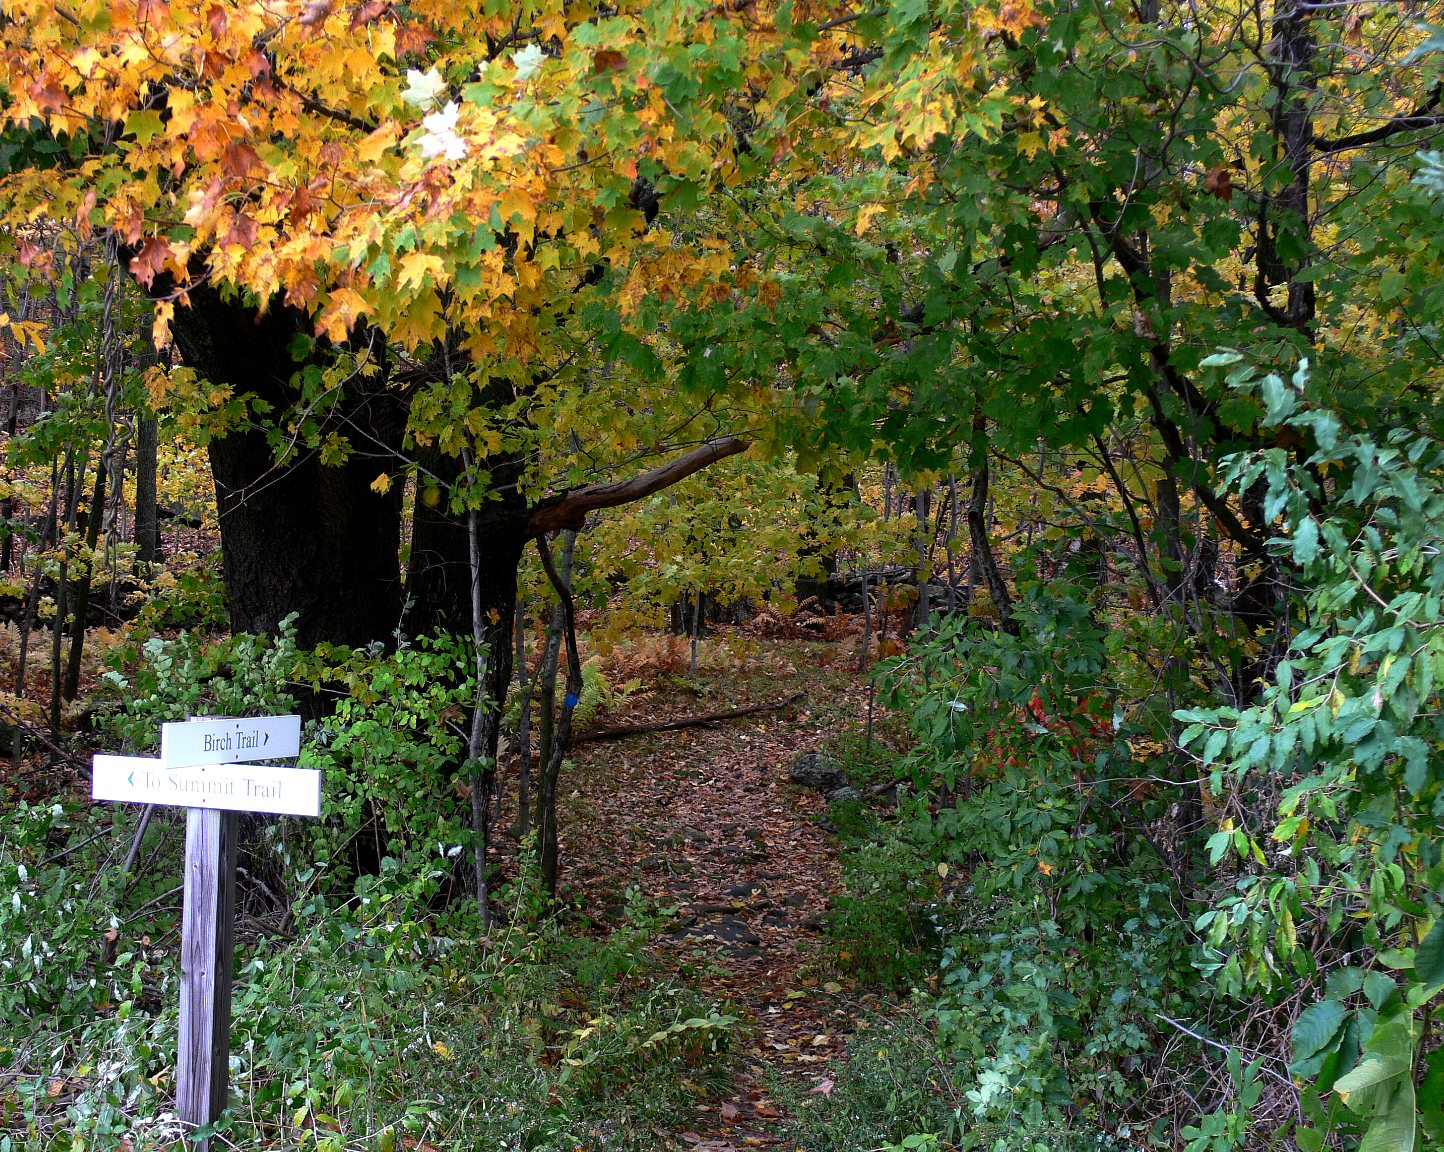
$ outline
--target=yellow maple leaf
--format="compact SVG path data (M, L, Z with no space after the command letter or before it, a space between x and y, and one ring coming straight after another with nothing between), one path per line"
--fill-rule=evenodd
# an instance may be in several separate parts
M384 472L379 474L370 485L370 489L374 492L380 495L385 495L390 489L392 485L392 481L390 476Z
M315 327L318 334L333 342L339 343L346 340L355 321L369 310L363 296L351 289L337 287L330 294L327 304L315 322Z
M397 125L392 122L386 124L363 137L357 145L357 157L363 164L375 164L397 140Z
M877 204L866 204L859 209L855 227L856 235L861 236L867 231L873 218L882 213L884 206Z
M152 333L153 344L157 350L163 350L169 346L171 342L170 326L174 315L174 303L170 301L159 301L155 306Z
M1042 133L1034 131L1020 134L1017 140L1019 150L1031 159L1035 157L1044 144Z
M399 287L403 289L413 287L418 289L433 286L444 286L446 278L445 268L439 256L433 253L417 250L409 253L401 260L400 269Z

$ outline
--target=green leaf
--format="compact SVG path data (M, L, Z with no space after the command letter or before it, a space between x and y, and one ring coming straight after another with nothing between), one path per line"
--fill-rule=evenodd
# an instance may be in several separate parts
M1336 1047L1348 1015L1344 1005L1336 1001L1324 1000L1311 1005L1301 1013L1290 1035L1294 1058L1289 1069L1297 1076L1310 1078L1316 1074L1323 1060Z
M1426 1071L1418 1089L1417 1104L1421 1124L1434 1147L1444 1145L1444 1050L1437 1049L1426 1058Z
M1222 350L1200 360L1200 367L1230 367L1240 363L1244 360L1244 356L1239 352L1231 350Z
M1366 1054L1358 1066L1335 1082L1334 1091L1350 1110L1371 1121L1359 1152L1412 1152L1415 1127L1414 1090L1412 1076L1417 1026L1412 1013L1402 1009L1376 1023L1367 1045Z
M1415 1105L1415 1094L1412 1082L1405 1078L1393 1089L1383 1107L1377 1110L1359 1146L1359 1152L1415 1152L1418 1116Z
M1229 732L1225 729L1216 729L1209 734L1203 753L1203 760L1206 765L1212 763L1220 756L1227 744Z
M164 124L159 112L147 110L137 110L126 116L124 130L127 135L133 135L139 144L145 145L155 136L164 130Z
M1320 554L1318 525L1312 516L1305 516L1295 529L1293 537L1293 548L1295 559L1302 565L1308 565L1316 561Z
M1428 23L1422 23L1418 26L1429 34L1426 39L1408 54L1404 59L1403 63L1407 65L1415 63L1421 58L1433 52L1444 51L1444 29Z
M1444 917L1436 920L1433 926L1416 950L1415 959L1415 973L1420 982L1430 985L1444 984Z
M1371 1051L1358 1066L1335 1083L1334 1089L1352 1108L1363 1097L1375 1090L1388 1087L1390 1083L1403 1075L1408 1070L1408 1060L1396 1054L1387 1057Z

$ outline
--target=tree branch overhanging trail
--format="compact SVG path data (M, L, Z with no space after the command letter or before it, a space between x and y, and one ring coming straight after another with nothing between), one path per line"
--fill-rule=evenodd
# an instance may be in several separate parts
M526 517L525 534L528 540L553 531L581 528L588 512L629 503L671 486L717 461L746 451L751 442L734 436L728 436L704 444L665 464L627 480L582 486L546 499L530 510Z

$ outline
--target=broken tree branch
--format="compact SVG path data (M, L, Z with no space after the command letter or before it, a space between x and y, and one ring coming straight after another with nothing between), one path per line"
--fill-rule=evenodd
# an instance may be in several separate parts
M583 527L586 514L590 511L627 504L670 486L717 461L745 451L750 443L737 437L728 436L702 445L668 463L627 480L583 486L546 499L530 510L526 523L526 537L531 540L545 533L565 529L579 530Z

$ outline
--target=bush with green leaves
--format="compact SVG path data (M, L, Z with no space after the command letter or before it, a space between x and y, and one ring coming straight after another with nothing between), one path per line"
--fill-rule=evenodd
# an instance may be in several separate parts
M225 631L229 621L220 552L213 552L176 571L161 569L146 587L145 598L135 622L138 629L155 631L180 628L204 634Z
M295 617L286 617L275 637L241 634L219 639L197 632L183 632L172 638L153 636L143 642L138 651L117 653L102 680L107 690L117 697L121 708L108 716L109 729L127 751L145 752L159 746L161 723L183 721L192 716L231 716L290 713L296 709L296 669L302 655L296 644Z
M91 1019L98 1004L112 1000L109 971L100 961L103 935L117 923L104 876L97 877L84 867L84 859L66 860L65 852L74 840L85 838L74 829L77 822L88 829L84 816L66 810L62 805L32 805L22 801L0 820L0 964L0 1015L13 1039L18 1039L44 1018L69 1025ZM6 1054L6 1040L0 1035L0 1062Z
M589 1145L638 1150L655 1146L655 1127L668 1123L693 1093L717 1089L728 1076L738 1019L682 988L641 976L599 987L583 978L592 956L622 945L571 935L553 920L529 928L518 915L488 939L479 930L473 905L463 900L438 913L416 902L408 871L393 862L358 882L356 898L339 904L313 888L296 908L305 932L295 943L246 963L237 997L234 1047L244 1069L236 1084L247 1104L231 1113L229 1138L243 1145L275 1124L314 1131L340 1148L369 1137L381 1148L427 1143L440 1147L575 1150Z
M116 840L100 812L71 811L59 804L36 806L22 802L0 819L0 962L0 1149L71 1147L118 1148L123 1134L134 1149L167 1147L179 1136L173 1115L165 1118L153 1078L174 1064L175 1038L174 972L165 949L151 948L147 924L124 921L118 908L113 853Z
M457 785L469 777L466 766L467 722L474 696L473 659L468 641L445 635L421 638L392 652L331 647L309 653L296 647L294 618L286 618L275 637L240 634L219 640L184 632L172 639L153 637L144 642L127 672L115 667L105 677L123 705L107 722L125 748L142 752L157 745L161 724L197 715L283 714L296 711L301 698L329 707L324 718L308 722L299 764L324 771L325 820L308 828L316 843L302 855L333 864L333 873L373 870L385 856L412 861L421 885L438 850L457 856L471 839Z
M441 635L421 638L391 653L371 653L342 650L310 658L302 674L340 693L329 716L314 726L299 763L325 771L326 817L316 855L338 867L388 856L415 865L420 876L440 852L456 859L470 842L469 809L457 790L471 778L467 762L468 716L475 696L474 659L468 640Z
M1301 1104L1307 1120L1291 1136L1307 1152L1337 1135L1361 1129L1369 1152L1413 1152L1420 1133L1426 1145L1444 1143L1444 1054L1426 1039L1444 993L1444 778L1438 769L1444 734L1439 688L1444 672L1444 450L1427 421L1350 423L1331 388L1314 379L1306 360L1290 378L1256 370L1233 352L1211 358L1240 393L1258 398L1264 426L1301 449L1277 448L1232 459L1227 478L1234 488L1260 494L1264 515L1281 529L1272 547L1291 565L1301 590L1299 631L1255 707L1181 710L1182 742L1199 756L1225 814L1208 851L1229 889L1197 922L1209 941L1205 969L1230 995L1304 1000L1293 1029L1293 1075L1306 1085Z
M950 1059L940 1048L924 1011L905 1006L888 1018L864 1020L849 1041L847 1061L807 1092L800 1091L790 1082L777 1082L776 1089L792 1113L791 1134L801 1152L856 1152L860 1149L896 1148L937 1150L940 1139L949 1148L966 1123Z
M917 983L936 966L938 950L936 914L940 878L926 850L887 833L881 840L861 843L841 857L845 889L833 899L826 919L834 960L842 971L885 987L905 989Z
M488 938L480 932L475 904L464 899L438 910L427 898L451 871L447 857L438 853L426 869L389 859L337 895L326 868L307 868L292 876L294 937L239 938L233 1006L231 1104L220 1126L225 1139L240 1147L371 1148L433 1147L458 1152L481 1146L509 1150L650 1149L683 1108L731 1083L740 1025L727 1008L660 977L645 957L667 914L635 894L616 932L593 939L552 918L529 925L515 906ZM0 1148L159 1151L176 1147L182 1135L171 1104L177 1033L178 948L153 946L144 922L121 925L119 955L100 956L108 918L101 900L85 904L82 879L102 867L110 846L54 809L21 808L0 820L0 877L18 893L0 909L0 1010ZM45 861L67 846L74 850L69 870ZM524 885L512 885L497 898L525 901ZM145 955L129 952L143 937Z
M939 861L950 880L937 913L942 944L941 983L934 1008L940 1044L955 1063L965 1111L979 1131L1003 1123L1057 1146L1096 1147L1122 1128L1134 1131L1149 1102L1139 1088L1161 1061L1158 1013L1179 1011L1189 985L1190 940L1182 892L1158 878L1169 873L1147 830L1166 816L1167 797L1136 786L1151 770L1135 761L1117 687L1110 679L1122 637L1096 621L1090 605L1066 586L1031 586L1018 598L1016 636L969 620L947 622L884 672L883 699L910 717L915 743L899 764L913 790L899 806L898 827L922 858Z

